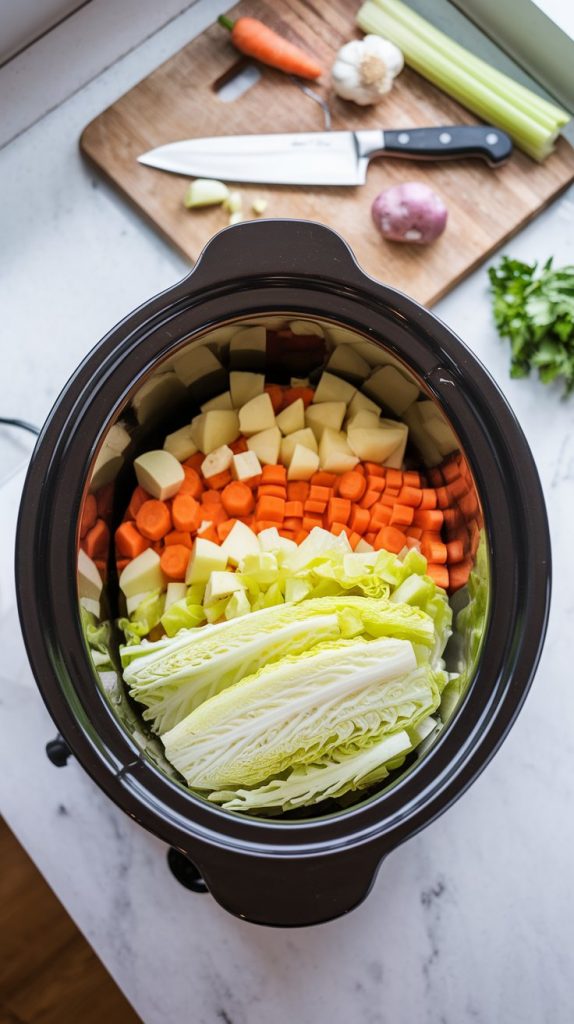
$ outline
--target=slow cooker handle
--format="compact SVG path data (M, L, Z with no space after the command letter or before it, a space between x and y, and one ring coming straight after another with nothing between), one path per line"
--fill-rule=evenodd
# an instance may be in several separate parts
M346 914L365 899L373 884L382 859L381 851L371 844L327 855L304 857L295 848L289 856L259 856L211 847L205 858L194 860L211 894L220 905L238 917L259 924L282 927L299 927L322 923Z
M237 281L238 288L245 287L251 279L256 278L260 288L262 280L279 279L283 276L330 279L346 287L365 278L348 245L340 235L323 225L312 221L284 219L269 219L242 223L222 230L210 240L202 251L192 271L179 285L185 293L192 284L193 290L225 285L227 291L230 281ZM282 243L278 244L278 226Z

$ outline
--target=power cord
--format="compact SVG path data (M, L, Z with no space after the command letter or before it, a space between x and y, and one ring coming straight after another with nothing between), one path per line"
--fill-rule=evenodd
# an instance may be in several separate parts
M40 429L34 425L29 423L26 421L15 418L8 418L0 417L0 424L1 424L18 428L25 430L37 436L40 434Z

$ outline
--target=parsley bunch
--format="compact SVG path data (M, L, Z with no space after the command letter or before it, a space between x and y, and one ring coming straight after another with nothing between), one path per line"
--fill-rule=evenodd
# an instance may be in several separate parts
M551 257L539 270L537 263L529 264L503 256L498 265L489 268L494 317L501 336L510 339L512 351L511 377L526 377L532 368L537 368L540 380L546 384L561 376L564 380L566 396L574 389L574 265L553 269Z

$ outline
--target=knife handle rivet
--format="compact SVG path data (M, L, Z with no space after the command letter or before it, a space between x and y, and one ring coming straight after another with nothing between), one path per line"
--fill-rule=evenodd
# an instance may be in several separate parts
M410 137L408 133L406 132L400 132L398 136L398 142L402 144L406 144L410 141Z
M439 136L439 142L442 144L449 144L452 140L452 135L448 132L441 132Z
M499 138L497 134L493 132L489 132L486 136L486 140L487 144L491 145L495 145L499 140Z

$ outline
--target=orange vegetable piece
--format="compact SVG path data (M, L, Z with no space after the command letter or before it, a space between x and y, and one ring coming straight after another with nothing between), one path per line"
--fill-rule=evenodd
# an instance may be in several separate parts
M378 502L380 496L378 492L373 490L368 490L365 494L360 503L360 507L367 510L371 508L374 504Z
M84 500L81 513L80 522L80 537L84 538L88 532L96 523L98 516L97 502L94 494L87 494Z
M299 545L308 537L309 531L302 528L296 535L294 538L295 542Z
M354 531L349 534L349 542L353 551L361 539L361 535Z
M235 481L228 484L222 492L222 503L225 510L230 517L235 517L246 516L253 511L255 504L253 493L249 487L244 483L239 481Z
M256 516L258 520L264 519L278 523L282 523L285 515L285 503L284 499L272 496L264 496L258 500L256 510Z
M449 586L450 577L449 570L446 566L447 565L430 563L427 566L427 575L439 586L446 590Z
M347 524L351 513L351 503L349 499L333 497L329 501L326 515L327 525L330 530L333 523L340 523Z
M475 493L472 491L459 498L458 506L462 514L466 518L470 518L476 514L479 510L478 501Z
M287 491L286 487L269 484L262 484L258 487L257 496L260 497L267 495L283 498L285 500L287 496Z
M186 545L180 544L173 544L166 546L160 557L160 567L168 579L175 581L184 581L190 556L190 550Z
M377 531L381 529L383 526L390 525L392 510L387 506L377 503L371 511L369 522L369 529Z
M284 393L283 398L284 407L286 407L300 398L302 399L305 407L307 407L312 403L314 395L314 389L310 387L295 387L291 388L287 388Z
M308 514L303 517L302 524L302 528L309 532L315 527L323 527L323 521L321 516L317 516Z
M136 517L136 524L138 529L142 535L152 541L157 541L164 537L172 528L172 522L169 507L165 502L154 499L150 499L141 505ZM189 501L194 501L190 497Z
M382 478L386 477L386 468L377 463L367 461L364 463L364 467L368 476L373 476Z
M441 486L444 482L442 473L439 467L433 467L427 471L428 478L433 487L437 488Z
M443 477L446 483L452 483L460 474L458 465L455 461L443 464L441 468Z
M287 500L292 501L299 501L304 503L307 499L310 493L310 485L304 481L293 481L287 483Z
M263 390L269 395L273 408L275 414L279 413L283 407L284 398L283 393L283 389L280 385L274 384L266 384Z
M407 537L409 537L417 540L421 540L423 532L421 528L412 526L411 526L406 529Z
M146 492L144 488L138 485L133 491L128 508L128 517L133 520L137 519L137 514L144 502L151 500L151 496Z
M236 517L225 520L217 526L217 531L218 539L220 544L224 542L233 527L237 521Z
M421 543L421 551L430 563L439 564L443 564L447 562L447 549L445 544L440 541L435 541L425 540L423 536Z
M452 563L456 563L462 561L464 557L464 546L461 540L456 539L451 541L446 544L447 556L447 562Z
M192 546L192 540L190 532L182 531L172 531L165 535L164 542L165 546L179 545L184 546L191 550Z
M370 518L369 511L358 506L354 506L351 513L350 525L352 530L360 535L366 532L369 526Z
M384 491L386 486L386 479L383 477L370 474L367 478L367 485L368 489L380 493Z
M437 491L433 488L424 488L420 491L422 496L418 507L422 510L427 510L437 508Z
M467 584L472 567L472 559L466 559L448 566L450 588L454 592Z
M182 464L184 467L188 467L197 471L199 471L202 464L205 458L204 454L199 451L184 461Z
M141 535L132 521L128 521L121 524L117 529L115 533L115 544L116 552L123 557L130 560L136 557L149 547L149 541Z
M461 525L463 521L463 517L459 508L445 508L443 512L444 520L444 524L447 529L453 529Z
M197 533L197 537L208 540L216 544L220 543L216 528L213 524L211 524L203 530Z
M84 539L84 548L89 557L95 560L99 558L106 559L108 554L110 539L110 531L103 519L97 519L95 525L89 530Z
M372 546L374 546L374 542L376 538L377 532L378 531L370 531L365 534L365 540Z
M182 532L188 532L192 533L196 531L202 520L201 505L190 494L177 494L172 501L172 513L173 523L176 530Z
M422 484L422 479L420 473L416 471L405 471L403 474L403 485L416 488L421 488Z
M422 489L408 485L403 485L399 493L398 499L400 504L410 506L414 508L419 507L421 503L423 494Z
M126 558L116 559L116 569L118 576L120 575L123 570L129 563L132 559Z
M343 523L336 522L333 523L330 531L333 535L337 536L344 532L348 536L346 537L351 537L352 532L348 525Z
M267 465L262 468L262 484L278 486L287 486L287 471L285 467L280 465Z
M324 471L318 471L311 477L310 482L311 486L321 486L331 488L335 485L337 478L336 474L329 473Z
M343 498L354 502L360 500L363 496L367 487L367 480L359 473L352 471L341 474L338 483L338 494Z
M219 491L212 489L207 489L201 496L201 504L205 506L212 505L221 505L221 494Z
M185 465L181 465L185 475L178 494L188 494L197 499L203 493L204 487L198 471Z
M302 524L302 516L288 517L286 516L282 524L285 529L290 530L297 532L301 528Z
M325 504L329 501L332 496L332 490L330 487L311 484L309 495L309 499L313 501L325 502Z
M208 481L210 489L222 490L232 481L231 473L226 470L220 473L210 477Z
M308 499L304 504L303 508L305 513L317 514L322 515L327 507L327 501L319 501Z
M449 504L456 503L457 499L468 493L469 489L467 482L463 477L458 477L451 483L446 486L446 490L449 496L450 500Z
M394 553L399 553L406 544L407 539L405 533L395 527L389 525L382 528L375 537L374 546L376 550L384 549Z
M290 74L309 79L317 79L323 72L322 66L302 49L287 40L256 18L243 16L234 22L222 14L218 20L221 25L230 30L232 43L240 52L261 62Z
M386 477L387 487L401 489L403 482L403 476L402 471L391 468L386 469Z
M424 530L440 530L444 519L443 512L439 509L433 510L419 510L415 511L413 521L414 525L419 526Z
M248 446L245 436L241 436L229 445L230 448L234 454L239 454L244 452L248 450Z
M114 487L114 482L103 485L95 494L97 506L97 511L98 517L102 518L108 522L111 518L113 509Z
M414 516L414 509L410 506L398 503L395 503L391 512L390 525L405 526L409 526L412 524Z
M302 518L304 509L303 503L299 501L287 501L285 505L285 517L293 517Z

